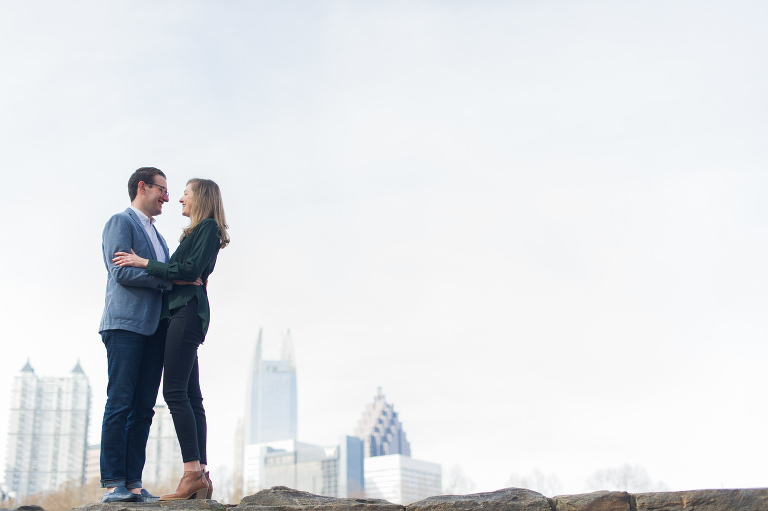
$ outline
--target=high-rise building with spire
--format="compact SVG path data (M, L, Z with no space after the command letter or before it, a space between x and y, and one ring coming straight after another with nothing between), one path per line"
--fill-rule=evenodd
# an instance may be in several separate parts
M380 386L372 404L368 404L353 434L364 441L364 454L366 458L385 455L400 454L410 457L410 446L393 405L386 402Z
M91 394L88 379L78 362L67 377L38 377L28 361L13 381L11 392L11 403L6 455L5 481L8 488L17 497L55 491L59 486L67 482L85 483L87 436Z
M281 345L281 358L277 360L264 360L262 356L262 332L260 328L251 367L246 408L243 441L245 445L297 438L297 388L295 359L290 330L284 332Z
M386 401L380 386L372 404L367 405L355 431L355 436L364 444L364 489L366 498L382 499L394 503L404 505L436 495L441 494L442 474L440 465L434 463L412 459L410 455L410 446L393 405Z

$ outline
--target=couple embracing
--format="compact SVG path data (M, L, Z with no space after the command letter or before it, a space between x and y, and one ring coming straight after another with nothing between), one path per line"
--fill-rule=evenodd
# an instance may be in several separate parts
M102 487L107 489L101 502L147 502L159 499L142 487L146 445L162 374L164 399L170 410L183 457L184 474L175 493L162 496L159 500L182 500L196 498L212 498L213 486L208 471L206 449L207 427L200 388L197 349L204 341L210 318L207 294L207 281L214 268L219 250L227 246L229 239L220 190L215 182L205 179L190 179L181 198L182 212L191 222L182 232L177 250L170 256L164 239L155 228L155 218L170 199L165 173L154 167L142 167L134 172L127 183L131 207L110 218L103 231L103 255L108 274L104 311L99 330L107 352L108 370L107 400L102 425L100 466Z

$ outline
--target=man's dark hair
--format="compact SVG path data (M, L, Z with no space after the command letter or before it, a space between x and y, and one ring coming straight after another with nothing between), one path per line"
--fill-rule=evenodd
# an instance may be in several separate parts
M154 184L154 176L159 175L166 179L165 174L160 170L154 167L143 167L136 170L129 179L128 186L130 201L132 202L137 196L138 184L141 180L146 183Z

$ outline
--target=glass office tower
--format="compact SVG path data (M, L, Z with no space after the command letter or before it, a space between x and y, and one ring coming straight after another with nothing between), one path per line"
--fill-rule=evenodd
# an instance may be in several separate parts
M262 360L262 333L260 329L251 368L244 426L244 445L251 445L280 440L297 439L297 389L295 359L290 331L285 330L282 339L280 360Z

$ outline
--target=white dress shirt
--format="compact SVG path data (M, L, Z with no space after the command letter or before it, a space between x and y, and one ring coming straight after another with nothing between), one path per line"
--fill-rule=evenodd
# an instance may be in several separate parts
M158 261L163 263L167 262L164 249L158 238L156 229L153 226L155 219L151 219L136 207L130 206L132 210L136 213L151 241Z

